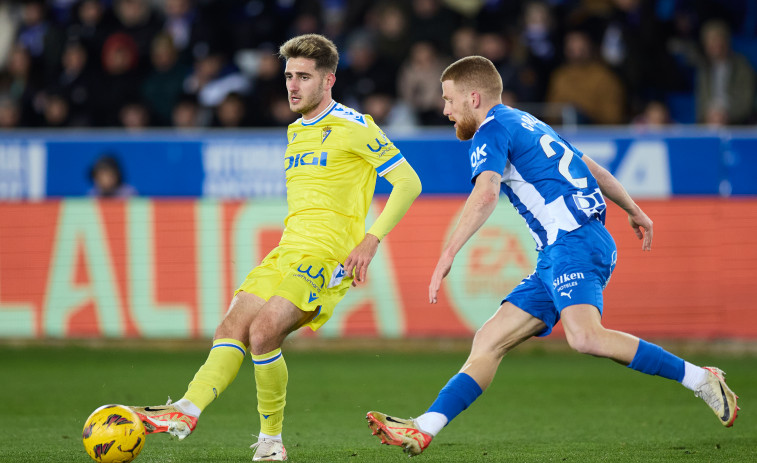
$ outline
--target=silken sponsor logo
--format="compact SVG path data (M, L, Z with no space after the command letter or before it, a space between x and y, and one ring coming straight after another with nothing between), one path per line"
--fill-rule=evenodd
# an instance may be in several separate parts
M324 151L317 155L313 152L308 152L285 157L285 172L292 168L303 166L327 166L327 157L328 153Z
M584 274L581 272L575 272L573 273L560 275L559 277L553 280L553 288L560 289L570 287L578 285L577 284L576 280L584 279Z

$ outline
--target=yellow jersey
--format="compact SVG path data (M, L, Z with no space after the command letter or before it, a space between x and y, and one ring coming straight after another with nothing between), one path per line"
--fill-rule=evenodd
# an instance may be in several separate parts
M406 159L371 118L333 101L322 113L309 120L301 118L289 125L287 133L288 143L284 160L287 192L288 212L280 245L299 250L305 254L331 257L343 263L351 251L365 236L365 219L374 193L377 174L383 176Z

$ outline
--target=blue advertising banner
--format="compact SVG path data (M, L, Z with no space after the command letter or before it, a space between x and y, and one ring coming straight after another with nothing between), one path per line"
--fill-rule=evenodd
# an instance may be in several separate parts
M285 194L283 159L286 143L283 130L271 130L179 132L151 131L137 134L118 131L18 132L0 134L0 199L9 200L81 196L89 194L92 188L91 167L101 156L112 156L118 160L126 182L135 188L140 196L161 197L201 197L233 199L259 197L279 197ZM650 133L638 133L630 129L581 129L565 133L564 138L614 174L632 195L639 198L667 198L678 195L757 195L757 130L729 131L688 128ZM419 174L425 195L466 194L471 190L468 150L470 143L456 140L452 129L434 129L406 135L390 136ZM390 184L380 179L377 184L377 194L390 192Z

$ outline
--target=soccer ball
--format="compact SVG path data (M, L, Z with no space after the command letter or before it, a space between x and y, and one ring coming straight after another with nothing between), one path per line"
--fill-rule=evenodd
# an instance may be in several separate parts
M145 439L145 429L139 417L127 407L120 405L113 404L100 407L89 416L83 428L82 439L85 449L91 458L100 463L127 463L132 461L138 456L144 445Z

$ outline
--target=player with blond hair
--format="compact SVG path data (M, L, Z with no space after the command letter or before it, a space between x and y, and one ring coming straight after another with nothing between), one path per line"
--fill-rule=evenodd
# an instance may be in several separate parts
M400 446L411 455L420 454L443 427L474 402L491 383L502 359L507 352L531 337L548 335L557 321L562 320L568 344L578 352L611 359L634 370L678 381L707 403L724 426L731 427L737 415L737 397L726 384L724 372L714 367L698 367L654 345L629 334L602 327L603 291L616 264L617 253L614 241L604 225L607 197L627 212L630 226L642 242L642 251L651 251L654 224L612 175L565 140L546 124L529 114L501 104L502 81L494 65L486 57L470 56L451 64L441 76L445 115L454 123L459 140L473 140L469 152L473 187L458 223L442 252L432 276L429 288L429 302L435 303L443 279L450 272L455 255L486 221L494 210L502 190L525 221L535 241L538 253L536 269L505 297L495 314L476 332L469 356L459 372L446 384L428 410L416 419L402 419L371 410L366 417L372 430L383 443Z
M279 55L286 60L285 77L290 108L303 116L287 128L287 148L282 160L286 178L288 213L280 242L247 277L235 293L228 310L215 333L213 344L205 364L198 370L181 400L163 406L131 407L139 414L149 433L166 432L183 439L195 429L199 415L233 381L249 348L253 363L261 428L258 441L253 444L253 461L283 461L288 458L282 437L288 371L281 348L284 338L304 325L315 331L330 318L336 305L344 296L350 286L366 280L368 267L381 241L401 219L422 189L419 178L400 152L368 115L361 114L334 101L332 93L339 56L334 44L322 35L309 34L293 38L280 46ZM365 220L372 200L377 174L392 183L392 190L384 209L366 234Z

